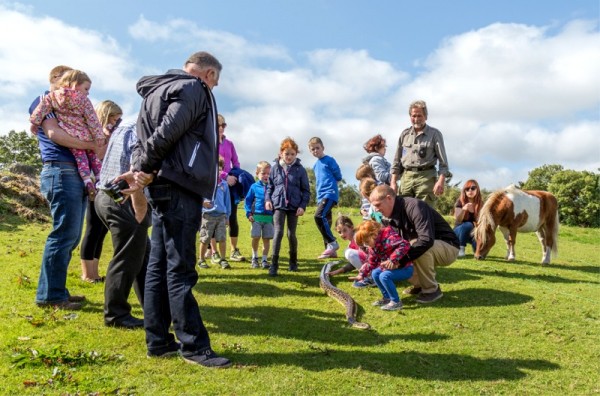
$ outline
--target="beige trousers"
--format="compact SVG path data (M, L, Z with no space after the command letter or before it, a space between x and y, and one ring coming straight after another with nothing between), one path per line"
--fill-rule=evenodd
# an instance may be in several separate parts
M423 293L431 293L436 291L438 284L435 278L436 274L435 267L440 266L447 266L453 263L457 258L459 249L441 240L435 240L433 246L428 250L424 254L414 261L414 274L410 282L416 287L421 287Z

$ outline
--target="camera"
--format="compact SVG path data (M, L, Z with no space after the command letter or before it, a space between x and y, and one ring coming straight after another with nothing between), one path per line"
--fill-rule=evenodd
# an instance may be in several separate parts
M420 146L418 152L418 154L420 158L425 158L426 154L426 146Z
M103 190L106 194L110 196L114 201L118 203L124 200L124 196L121 190L128 189L130 184L125 180L119 180L115 182L110 182L106 184Z

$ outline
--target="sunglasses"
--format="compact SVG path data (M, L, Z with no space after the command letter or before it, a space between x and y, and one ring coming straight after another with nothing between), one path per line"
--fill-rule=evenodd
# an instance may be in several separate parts
M475 191L477 190L477 186L473 186L475 185L468 187L465 188L465 191Z
M223 124L218 124L219 127L223 127L223 128L227 127L227 123L221 123Z

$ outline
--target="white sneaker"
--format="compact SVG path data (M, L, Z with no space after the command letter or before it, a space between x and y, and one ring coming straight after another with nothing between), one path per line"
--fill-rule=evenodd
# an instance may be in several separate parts
M458 254L459 259L461 257L465 257L465 246L460 246Z

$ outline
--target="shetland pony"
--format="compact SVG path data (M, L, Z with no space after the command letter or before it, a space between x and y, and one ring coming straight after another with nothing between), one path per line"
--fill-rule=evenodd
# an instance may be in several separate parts
M542 265L550 264L551 252L556 257L558 249L557 243L559 224L557 200L552 194L544 191L521 190L511 185L505 189L495 192L489 196L479 214L479 219L473 233L477 243L475 259L484 259L494 245L496 228L499 227L507 244L507 250L506 259L510 261L515 260L515 252L514 248L517 232L535 232L542 246Z

